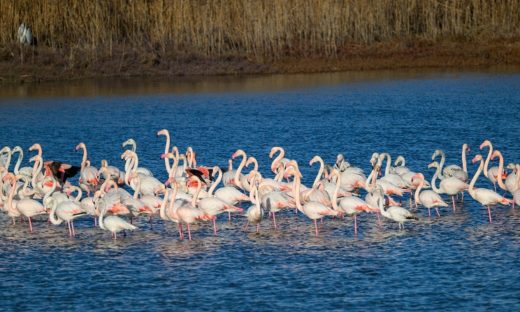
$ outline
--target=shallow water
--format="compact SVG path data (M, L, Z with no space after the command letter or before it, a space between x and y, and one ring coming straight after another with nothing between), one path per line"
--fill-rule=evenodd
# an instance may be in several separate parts
M343 310L520 310L520 210L497 206L493 211L494 224L487 224L487 211L467 195L454 214L449 208L441 210L442 217L429 219L424 208L417 210L420 221L406 224L406 231L398 231L397 224L387 221L379 228L371 214L359 217L360 235L353 236L352 220L326 220L320 228L320 237L314 237L312 222L288 210L280 214L280 230L274 232L269 221L263 222L260 234L242 232L244 218L235 215L230 225L222 215L217 238L208 223L194 226L192 242L177 240L175 225L155 220L152 229L145 219L138 221L139 230L114 242L107 233L93 227L89 218L77 221L77 239L67 239L66 228L49 225L43 220L35 223L35 232L29 235L25 224L11 225L4 213L0 217L0 304L7 310L67 310L158 310ZM170 129L174 143L183 150L190 144L196 150L201 164L226 166L229 156L239 147L258 158L264 175L269 174L267 154L273 145L284 146L289 157L299 160L306 184L311 184L317 169L308 167L308 161L317 153L330 163L340 151L352 163L368 171L371 152L389 151L393 156L404 155L410 168L432 176L426 167L434 150L441 147L447 154L447 163L460 163L460 146L468 142L473 157L484 139L490 139L508 162L519 162L520 73L494 72L389 73L351 79L344 75L273 76L206 81L203 88L177 89L175 81L155 90L151 82L146 90L139 89L140 81L118 82L125 88L109 87L92 92L80 91L69 92L70 86L59 88L54 84L47 93L25 93L32 96L15 96L4 89L0 104L0 145L21 145L26 150L34 141L42 144L45 158L80 163L81 155L72 150L81 140L87 144L90 160L98 166L101 158L121 167L121 142L130 137L137 139L141 165L151 168L162 180L166 175L160 155L165 139L157 139L155 133L162 128ZM481 176L479 186L493 187Z

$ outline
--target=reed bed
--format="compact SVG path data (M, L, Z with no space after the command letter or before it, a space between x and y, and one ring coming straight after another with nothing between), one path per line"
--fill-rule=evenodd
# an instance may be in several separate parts
M16 32L21 21L29 25L38 41L38 45L64 51L81 50L86 58L112 55L116 46L135 51L153 51L183 56L192 55L211 57L240 56L255 60L280 60L287 56L316 57L338 57L346 47L359 44L366 45L395 40L424 40L435 41L447 39L474 42L520 38L520 0L246 0L105 0L101 1L81 0L60 1L56 0L1 0L0 5L0 44L4 46L17 44Z

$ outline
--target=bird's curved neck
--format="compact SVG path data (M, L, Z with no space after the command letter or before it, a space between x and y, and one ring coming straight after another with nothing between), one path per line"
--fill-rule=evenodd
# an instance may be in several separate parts
M168 154L170 145L170 137L169 132L165 132L166 140L164 152L165 155ZM170 160L169 157L164 157L165 167L167 172L169 173L171 170Z
M274 159L271 165L271 168L272 172L275 172L277 167L279 166L279 164L285 155L285 152L283 148L278 148L275 150L279 152L279 153Z
M297 209L302 212L304 212L303 211L300 199L300 179L298 175L298 172L296 172L293 181L294 186L293 187L293 195L295 199Z
M499 161L499 168L497 176L497 182L500 188L507 191L508 190L505 184L504 185L502 174L503 174L504 160L502 155L500 152L496 152L498 153Z
M21 165L23 158L24 154L22 149L19 149L18 152L19 153L18 156L17 161L13 170L13 171L17 176L19 173L19 169Z
M337 202L338 194L341 183L341 175L337 173L334 173L335 176L336 174L336 183L333 195L332 202L332 208L337 211L339 211L339 206L338 208Z
M491 143L489 143L489 149L488 154L485 161L484 168L484 175L485 177L489 177L488 175L488 171L490 159L492 155L493 151L493 147Z
M422 189L424 185L424 179L420 179L420 182L416 190L415 191L414 199L417 204L421 204L420 201L420 196L419 196Z
M484 165L484 164L483 160L480 160L480 164L477 171L474 175L470 183L468 190L468 191L472 196L474 193L474 186L477 180L483 169Z
M437 193L440 193L440 189L436 186L436 181L438 177L440 172L439 167L441 166L439 166L434 174L432 178L431 185L432 189Z
M234 179L235 185L240 188L242 188L241 182L239 178L242 170L245 165L246 161L246 154L241 154L238 156L242 156L242 159L238 168L236 171Z
M317 175L312 186L312 188L316 189L317 188L320 181L322 177L324 169L324 163L322 159L320 158L318 158L319 166L320 164L319 169Z
M463 171L467 173L467 167L466 150L466 145L463 145L462 152L462 163Z
M217 167L217 177L215 181L213 183L208 191L209 196L212 196L216 188L221 181L222 179L222 173L221 169Z

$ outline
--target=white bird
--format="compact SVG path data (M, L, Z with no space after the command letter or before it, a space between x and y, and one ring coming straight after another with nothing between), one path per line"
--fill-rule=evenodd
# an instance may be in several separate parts
M117 239L117 233L126 230L134 230L138 228L117 216L105 216L107 208L106 204L104 199L99 199L97 210L101 205L101 211L98 218L98 222L101 229L110 231L114 239Z

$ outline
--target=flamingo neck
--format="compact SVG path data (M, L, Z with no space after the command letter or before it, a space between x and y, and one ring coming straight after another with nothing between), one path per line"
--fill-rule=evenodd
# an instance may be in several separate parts
M303 210L300 199L300 179L298 175L300 173L296 172L295 175L293 183L294 184L293 189L293 195L295 199L297 209L302 212L303 212Z
M442 181L443 179L444 181L445 177L442 172L443 166L444 168L445 160L445 154L442 150L441 153L441 160L438 167L437 166L438 176Z
M421 204L420 200L420 196L419 196L422 189L424 185L424 178L421 178L420 182L416 190L415 191L414 199L417 204Z
M439 167L437 167L437 169L432 179L431 184L432 189L437 193L441 193L441 191L436 185L436 181L439 175L440 169L439 171Z
M336 184L333 195L332 202L332 207L335 211L339 211L339 206L338 208L337 202L338 194L341 183L341 175L336 172L334 172L334 174L336 177Z
M58 225L62 223L64 221L56 217L57 202L55 199L51 199L52 204L51 206L51 210L49 214L49 221L54 225Z
M169 132L165 132L166 140L164 152L165 156L169 151L170 143L170 137ZM164 157L165 166L166 170L169 173L171 171L171 167L169 158L168 157Z
M24 154L22 149L19 149L17 150L19 154L18 155L17 161L13 170L13 171L17 176L19 173L19 169L21 165L23 158Z
M165 193L165 195L161 203L160 210L159 208L160 218L164 220L168 219L166 217L165 209L166 205L166 204L168 200L168 197L170 197L170 190L167 190Z
M466 150L467 147L464 143L462 150L462 161L463 171L467 173L467 167Z
M483 160L480 160L480 164L477 171L473 177L471 181L469 186L468 191L470 194L470 195L474 196L475 191L474 190L474 186L477 180L483 169L484 165L484 164Z
M87 165L86 160L87 162L87 151L86 146L82 145L81 148L83 152L82 160L81 165L81 170L82 172Z
M236 171L234 179L235 185L240 188L243 188L241 184L241 182L239 178L242 170L245 165L246 161L246 157L247 157L245 153L241 153L240 156L242 156L242 159L238 168Z
M215 181L213 183L208 191L209 196L212 196L216 188L221 181L222 179L222 173L221 169L217 167L217 177Z
M318 161L320 166L316 177L312 186L312 188L316 189L317 188L323 174L324 168L324 163L322 159L320 158L318 158Z
M507 191L508 190L505 184L504 184L502 175L503 173L504 160L502 155L500 152L496 152L498 153L499 161L499 168L497 177L497 181L500 188Z
M191 205L195 207L197 203L199 194L201 191L202 186L202 182L200 180L196 180L198 181L197 186L196 192L192 199Z
M488 169L491 156L493 152L493 148L492 143L489 143L489 149L488 154L485 161L484 168L484 176L488 178L489 178L488 173Z
M273 173L274 171L275 173L276 169L283 158L285 154L285 152L283 148L277 148L276 147L275 152L279 152L280 153L276 156L271 165L271 169Z

